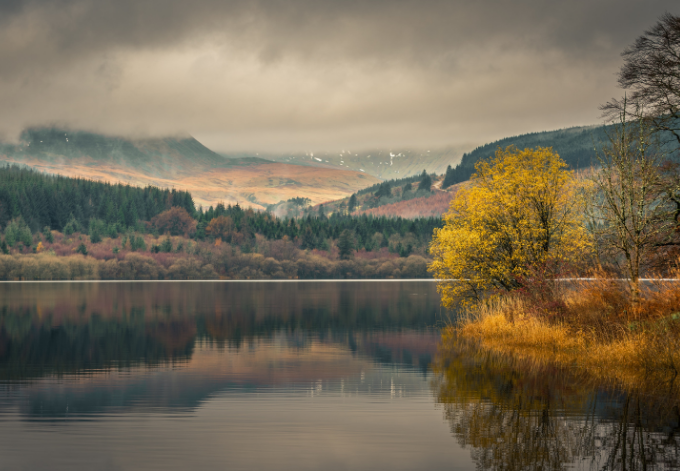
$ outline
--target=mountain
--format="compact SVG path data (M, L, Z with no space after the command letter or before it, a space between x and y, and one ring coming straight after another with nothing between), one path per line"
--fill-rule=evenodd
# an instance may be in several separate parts
M325 152L294 153L284 154L262 154L261 157L277 162L325 168L347 169L362 172L384 180L407 177L420 174L425 169L428 173L443 174L449 165L454 166L459 163L464 150L470 147L447 147L445 148L433 148L429 150L410 150L406 149L394 150L381 149L366 151L356 151L343 150L337 153ZM222 154L229 158L237 157L241 154Z
M227 159L209 149L191 136L148 139L137 139L107 136L83 131L71 131L54 128L32 128L23 132L18 144L0 143L0 162L23 165L54 174L142 186L152 185L161 188L176 188L190 191L196 203L207 207L219 202L236 203L261 209L269 204L295 197L309 198L314 204L347 196L358 190L380 181L376 177L357 171L331 167L319 168L275 162L254 156L243 156Z

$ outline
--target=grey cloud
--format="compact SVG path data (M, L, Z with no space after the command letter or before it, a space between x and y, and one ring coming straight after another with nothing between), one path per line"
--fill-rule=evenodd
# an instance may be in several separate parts
M374 136L371 145L394 141L419 143L463 139L456 133L480 140L525 126L519 132L597 120L597 105L617 93L614 75L620 63L619 53L666 11L677 13L677 0L620 0L578 1L356 0L193 0L3 0L0 4L0 98L6 105L0 116L0 130L13 134L23 125L57 122L119 132L137 131L155 133L187 131L249 147L304 146L306 142L335 144Z
M593 42L605 40L618 47L627 43L664 11L674 6L674 1L660 0L643 2L614 0L558 2L531 0L503 1L380 0L366 1L311 0L229 1L207 0L124 0L112 1L90 0L29 0L20 9L11 1L6 22L29 27L19 47L11 41L2 48L3 58L14 56L20 62L55 54L64 61L85 54L111 50L173 47L200 37L226 41L242 49L258 52L261 58L272 60L289 55L329 60L361 58L380 61L409 59L423 63L436 62L455 51L466 48L477 50L492 46L499 49L532 48L537 50L555 48L587 55L593 52Z

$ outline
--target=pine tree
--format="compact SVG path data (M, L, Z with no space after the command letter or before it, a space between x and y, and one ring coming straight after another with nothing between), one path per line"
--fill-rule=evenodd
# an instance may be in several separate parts
M344 229L340 235L338 242L339 255L341 259L345 260L350 258L355 247L355 243L353 235L351 231Z
M348 210L349 214L353 213L356 207L357 203L357 198L355 193L353 194L352 194L349 200L348 206Z
M419 183L418 190L424 190L429 192L431 191L432 181L431 177L427 174L425 170L424 169L421 175L421 179Z

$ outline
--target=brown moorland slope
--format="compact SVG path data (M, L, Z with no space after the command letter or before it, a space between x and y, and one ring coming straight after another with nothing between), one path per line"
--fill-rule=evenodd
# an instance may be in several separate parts
M238 203L258 209L294 197L308 198L315 204L345 197L361 189L379 182L378 178L361 172L345 169L314 167L274 162L254 157L245 157L230 159L220 156L190 137L154 139L132 139L53 129L31 129L24 133L19 144L0 144L0 162L24 165L49 173L138 186L152 185L162 188L175 188L190 191L196 204L208 206L221 202L228 204Z
M361 211L360 214L364 214L379 217L383 216L390 217L399 217L411 219L421 217L438 217L445 213L449 208L450 203L455 195L455 191L436 191L433 195L405 200Z

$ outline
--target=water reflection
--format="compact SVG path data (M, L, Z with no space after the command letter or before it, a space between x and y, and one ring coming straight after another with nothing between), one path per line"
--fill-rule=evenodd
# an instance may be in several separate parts
M0 285L0 469L405 469L438 469L559 470L573 468L607 470L678 469L680 420L677 381L673 378L625 391L596 381L593 376L548 366L520 363L487 354L449 337L440 342L441 310L433 282L360 283L273 283L241 284L219 283L169 283L33 284Z
M444 415L458 444L471 448L471 454L480 469L511 470L542 469L559 470L572 468L610 470L627 470L676 469L680 468L680 403L676 378L668 378L664 384L642 385L637 389L626 391L601 385L587 372L577 372L555 367L514 361L477 350L473 345L450 338L443 341L433 366L436 376L433 386L437 402L443 406Z
M195 410L212 395L225 391L286 390L312 395L332 391L344 394L383 394L401 396L426 389L425 377L440 335L434 326L439 320L440 310L432 283L259 283L247 284L201 283L163 284L111 283L107 284L39 284L0 285L0 390L4 385L6 401L0 401L0 411L18 408L23 417L42 420L69 420L107 413L156 410L174 413ZM421 375L399 374L405 367ZM11 395L19 385L20 396Z
M0 285L0 380L17 380L40 376L143 365L180 364L191 359L196 342L206 342L219 348L240 348L256 339L285 334L287 347L304 348L313 337L322 342L338 343L387 363L410 363L426 369L431 359L433 333L425 337L413 333L435 327L440 311L432 283L335 283L264 283L242 284L207 283L167 284L103 283L99 284L39 284Z

